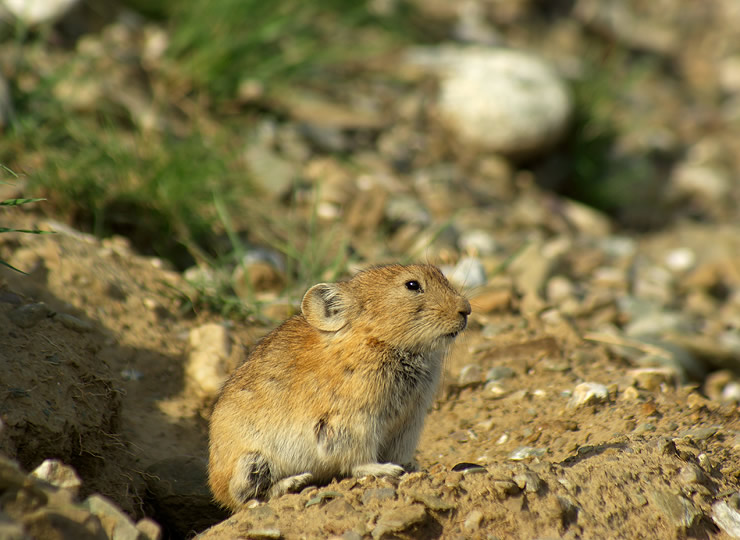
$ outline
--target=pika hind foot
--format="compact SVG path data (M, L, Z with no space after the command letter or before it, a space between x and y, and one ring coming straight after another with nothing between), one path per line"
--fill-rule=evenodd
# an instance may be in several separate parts
M405 473L404 467L391 463L369 463L367 464L359 465L354 467L351 472L353 477L374 476L378 477L387 476L398 477Z
M298 491L307 485L311 484L314 480L313 474L309 473L303 473L301 474L285 478L284 478L273 484L269 491L269 497L271 498L280 496L286 493L293 493Z
M269 463L265 457L260 453L256 452L250 452L240 457L235 466L229 485L229 493L234 501L239 505L245 503L249 500L255 498L264 498L271 485L271 473Z

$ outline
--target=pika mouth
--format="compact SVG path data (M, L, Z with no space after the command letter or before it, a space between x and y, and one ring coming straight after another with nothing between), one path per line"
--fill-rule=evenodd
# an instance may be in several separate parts
M467 325L467 321L466 321L461 324L461 327L454 331L444 335L444 337L451 339L455 339L466 327Z

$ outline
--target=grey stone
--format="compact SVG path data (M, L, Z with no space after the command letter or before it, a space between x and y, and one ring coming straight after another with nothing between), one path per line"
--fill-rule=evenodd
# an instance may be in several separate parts
M658 337L670 332L687 332L691 326L685 315L681 313L671 312L654 312L632 320L624 329L626 335L632 337Z
M721 393L720 400L725 403L740 403L740 384L736 381L730 381L724 388Z
M706 368L690 351L679 344L670 342L666 339L661 339L646 337L635 338L635 343L650 352L633 358L635 363L642 366L664 366L678 370L680 380L684 381L689 378L703 379L706 374Z
M468 364L462 368L458 377L458 385L461 387L465 387L482 383L482 371L480 365L476 364Z
M415 492L410 494L412 499L425 505L430 510L438 512L445 512L454 509L455 505L447 502L432 494L424 493L417 493Z
M253 301L253 297L255 293L267 291L272 291L276 292L282 289L286 280L280 269L281 263L276 264L273 260L268 260L248 253L236 267L232 274L231 280L232 286L239 297L246 302Z
M8 315L11 321L17 326L23 328L31 328L37 324L46 317L50 316L51 312L47 305L42 302L37 303L27 304L10 311Z
M679 199L685 198L694 199L699 203L707 206L722 203L730 191L732 181L727 172L717 166L705 163L691 161L678 165L669 179L668 193L672 198Z
M373 501L383 501L392 500L396 498L396 489L389 487L384 488L380 488L370 489L363 493L362 500L363 504L368 504Z
M254 529L249 529L246 533L246 537L250 539L257 540L278 540L282 538L282 534L280 530L276 528L256 528Z
M189 383L206 395L214 395L219 391L229 372L228 360L231 354L231 341L228 330L222 324L208 323L192 329L189 334L189 351L185 367L185 373Z
M44 507L34 512L23 515L22 520L26 532L33 538L49 540L65 540L71 538L83 538L87 540L110 540L99 518L88 511L77 506L68 505L61 507Z
M732 538L740 538L740 512L736 509L732 508L728 503L724 501L716 502L712 507L712 512L711 516L716 525Z
M446 276L452 284L458 287L472 289L484 286L486 282L485 270L480 260L473 257L463 257L458 262L449 272L445 272Z
M521 461L532 458L541 457L545 455L547 450L543 448L538 448L525 446L521 446L513 451L508 455L508 459L514 461Z
M538 493L543 487L545 485L541 478L533 471L525 471L514 476L513 480L519 488L529 493Z
M93 331L94 327L89 321L86 321L66 313L61 313L59 312L55 314L54 319L62 323L62 325L69 329L81 333Z
M690 484L705 485L709 483L709 479L701 468L693 463L689 463L682 467L679 473L679 480L685 484Z
M567 88L556 72L541 59L525 52L503 49L472 47L461 49L450 47L413 48L408 57L410 62L439 72L442 78L438 102L438 111L443 122L463 141L495 152L510 155L521 155L537 153L554 144L565 132L572 111L572 101Z
M665 255L665 264L671 271L678 272L685 272L693 268L696 262L696 255L695 251L687 247L682 247L671 250Z
M573 297L575 292L575 287L572 281L566 277L561 275L551 277L547 282L546 293L547 300L557 305L566 300Z
M129 517L111 501L101 495L93 494L83 501L81 506L86 509L92 514L98 517L109 538L117 540L140 540L141 533L136 527Z
M501 499L502 499L516 495L520 493L521 489L513 480L503 479L504 480L499 479L497 480L493 480L491 485L494 492Z
M492 255L498 250L498 244L492 234L485 230L475 229L473 230L463 230L460 235L458 241L458 245L463 252L479 256L487 256Z
M139 540L159 540L162 538L162 534L161 527L153 520L149 518L143 518L136 523L136 527L140 532L143 537Z
M271 197L277 199L289 192L298 176L298 170L294 164L266 146L256 145L251 145L245 153L246 162L252 174L251 178L263 193Z
M481 523L483 519L483 513L477 509L470 512L463 523L463 527L465 531L469 532L473 532L477 531L480 527Z
M76 494L81 486L81 481L75 470L70 466L66 465L59 460L55 459L45 459L37 468L32 471L31 475L57 487L69 490Z
M672 366L666 366L662 367L651 367L632 369L627 372L627 376L634 380L635 384L640 388L651 391L658 389L662 385L666 385L675 387L681 379L682 373Z
M684 529L690 528L702 515L701 511L690 501L684 497L666 490L656 490L650 493L650 500L669 520L672 524L679 528Z
M427 518L427 512L425 507L420 504L413 504L400 508L386 511L382 513L372 533L373 539L379 539L388 534L405 531L424 522Z
M385 212L388 220L395 223L412 224L427 226L430 222L430 217L427 210L418 199L408 196L398 196L390 199L387 203Z
M486 382L497 381L516 377L516 371L510 367L504 366L496 366L489 369L486 373L485 378Z
M325 490L320 492L306 502L305 507L307 508L314 505L322 503L327 500L335 499L344 496L343 494L337 491L331 490Z
M656 431L657 428L654 424L647 422L637 425L633 431L633 433L637 435Z
M532 295L540 298L544 292L544 287L551 270L553 264L553 260L548 258L543 255L543 246L541 242L531 242L518 253L509 266L509 270L516 283L517 288L526 295Z
M608 399L608 390L606 386L599 383L585 382L576 386L568 403L568 407L575 408L591 404L602 403Z
M678 434L677 438L685 438L690 439L694 441L703 441L708 439L714 436L719 430L719 428L715 426L711 426L707 427L691 428L682 432Z

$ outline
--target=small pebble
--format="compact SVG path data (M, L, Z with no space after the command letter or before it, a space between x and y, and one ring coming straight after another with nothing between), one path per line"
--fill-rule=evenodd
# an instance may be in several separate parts
M537 493L542 487L544 483L538 475L531 471L525 471L527 472L520 473L514 476L513 480L519 488L529 493Z
M74 468L56 459L46 459L37 467L32 471L31 475L45 481L54 486L70 490L76 493L82 485L81 481Z
M372 532L373 539L379 539L386 535L404 531L424 521L427 517L426 508L420 504L412 504L412 505L386 511L381 514L375 527Z
M161 527L153 520L149 518L141 518L136 524L136 529L144 536L141 539L141 535L138 540L160 540L162 537Z
M639 391L635 387L630 386L623 391L622 396L625 400L632 401L637 401L640 397Z
M657 429L655 425L651 423L642 423L637 425L633 431L633 433L637 435L650 432L654 432Z
M532 458L545 456L547 450L543 448L539 448L524 446L518 448L513 451L508 455L508 459L514 461L520 461Z
M339 497L343 497L342 493L335 491L327 490L319 493L315 496L310 499L306 502L305 507L307 508L314 505L322 503L323 501L333 499Z
M701 517L701 512L692 502L681 496L666 490L656 490L650 493L650 501L677 527L683 529L689 528Z
M482 372L481 367L477 364L468 364L461 369L458 379L458 385L461 387L465 387L481 383L482 381Z
M638 388L641 388L649 391L653 391L659 389L664 384L676 387L680 379L680 373L674 366L665 366L663 367L649 367L632 369L627 372L627 376L633 379Z
M740 538L740 513L737 509L733 508L725 501L716 502L712 507L712 518L719 528L733 538Z
M483 513L479 510L474 510L469 513L464 522L463 527L467 532L472 532L477 531L480 527L483 517Z
M447 275L450 282L459 287L471 289L481 287L486 284L485 270L480 260L473 257L463 257L457 264Z
M493 380L486 383L484 387L484 396L490 398L497 399L505 396L509 394L511 391L504 387L501 382L496 380Z
M662 455L677 455L677 448L675 443L673 440L666 438L660 438L657 443L657 448L658 452Z
M47 305L42 302L37 303L27 304L10 311L8 315L11 321L17 326L21 328L30 328L34 326L42 320L50 315L50 311Z
M693 250L685 247L672 250L668 253L665 259L665 263L669 269L675 272L683 272L692 268L696 262L696 255Z
M576 386L574 390L571 398L568 403L568 407L575 408L587 405L605 402L608 398L608 390L606 386L602 384L589 382L585 382Z
M80 333L88 332L93 330L93 325L89 322L65 313L55 313L54 319L62 323L67 328Z
M680 438L687 438L696 441L703 441L708 439L713 436L718 432L718 428L713 426L708 427L692 428L679 433L677 437Z
M492 487L498 498L503 500L508 497L516 495L520 493L521 489L514 481L510 480L494 480L492 483Z
M369 489L363 493L362 500L363 504L367 505L374 500L377 501L381 501L392 500L396 498L396 489L388 487L382 488Z
M702 485L707 483L708 479L700 467L694 464L690 463L681 468L679 475L680 481L686 484L697 484Z
M485 378L486 382L493 381L497 381L510 378L514 378L516 375L516 371L510 367L504 366L496 366L489 369L486 373Z
M412 499L425 505L430 510L438 512L443 512L451 510L455 508L455 504L448 503L433 494L421 493L412 493L411 496Z
M276 528L257 528L255 529L251 529L246 532L246 538L257 540L278 540L282 538L282 534L280 530Z
M474 463L466 462L461 462L452 467L452 472L461 472L465 473L468 471L474 470L477 472L485 472L486 469L480 465Z

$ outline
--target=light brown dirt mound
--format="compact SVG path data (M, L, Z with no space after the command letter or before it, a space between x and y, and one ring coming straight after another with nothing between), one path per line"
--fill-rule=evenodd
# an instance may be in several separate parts
M341 534L344 538L491 538L578 537L731 538L717 523L740 516L740 418L736 403L706 398L693 383L682 383L672 370L634 371L632 361L602 343L582 339L582 335L604 317L615 317L611 302L577 313L571 321L542 317L542 310L527 311L527 299L501 281L498 288L477 291L471 323L448 360L446 383L429 418L417 453L422 472L409 474L399 480L347 479L252 506L204 532L204 537L318 538ZM182 315L176 291L186 291L186 285L154 259L136 257L121 241L98 242L87 237L61 233L47 237L0 236L0 257L31 272L30 277L3 271L0 287L0 361L2 450L30 469L48 457L58 457L78 468L85 492L98 491L112 498L134 517L160 515L173 537L188 535L214 522L201 465L206 454L207 395L191 391L185 369L190 331L218 318ZM226 333L238 358L264 329L234 324ZM48 308L27 308L42 301Z

